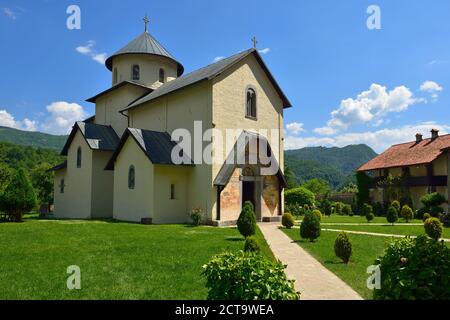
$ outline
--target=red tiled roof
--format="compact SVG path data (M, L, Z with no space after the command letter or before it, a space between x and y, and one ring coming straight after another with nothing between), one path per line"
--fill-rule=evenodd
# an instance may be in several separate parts
M368 162L359 168L358 171L366 171L389 168L426 164L430 163L443 154L444 150L450 147L450 135L442 135L435 139L425 139L419 143L414 142L416 141L391 146L391 147L384 152Z

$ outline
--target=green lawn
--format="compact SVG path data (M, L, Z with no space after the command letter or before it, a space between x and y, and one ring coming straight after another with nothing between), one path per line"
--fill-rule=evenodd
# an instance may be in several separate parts
M320 238L313 243L306 240L301 239L299 233L299 229L282 230L299 245L307 251L318 260L321 264L334 273L349 285L365 299L372 299L372 291L367 289L366 282L369 276L366 272L367 267L374 264L376 257L382 255L385 247L390 238L349 234L349 237L352 243L353 253L350 263L347 265L342 263L340 259L335 256L334 249L334 242L337 236L337 232L332 232L322 231Z
M418 226L396 225L394 223L394 226L390 225L377 226L377 225L370 226L346 225L331 225L333 226L322 225L322 228L345 230L354 231L363 231L368 232L389 234L408 235L415 236L425 234L424 227L422 226ZM447 227L443 227L443 232L442 234L443 238L450 238L450 228Z
M207 293L201 273L203 264L207 263L212 256L226 250L242 250L244 243L243 239L235 228L195 227L180 225L164 225L154 226L102 221L66 221L27 219L23 224L0 223L0 299L205 299ZM81 269L81 290L68 290L66 286L67 277L66 270L69 265L78 265ZM263 254L273 259L272 254L260 232L257 233Z
M334 215L328 216L323 216L322 222L325 223L368 223L366 218L363 216L341 216L333 214ZM387 221L385 217L375 217L373 221L370 223L386 223L387 225ZM424 223L422 222L424 221L415 219L416 220L411 220L410 224L411 223ZM404 222L401 218L398 223L402 223Z

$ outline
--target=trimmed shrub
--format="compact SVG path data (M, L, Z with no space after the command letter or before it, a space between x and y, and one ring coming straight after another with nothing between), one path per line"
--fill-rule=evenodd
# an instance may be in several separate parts
M402 208L401 213L401 217L407 222L408 222L414 218L414 215L413 211L408 205L404 205Z
M37 206L37 202L35 193L31 183L24 170L20 168L13 174L9 183L4 190L4 191L0 198L0 210L12 216L15 222L21 222L23 214L31 211Z
M314 210L313 209L312 214L316 215L319 219L320 222L322 219L322 214L320 210L316 209L317 210Z
M423 207L421 208L416 211L416 215L415 216L419 219L424 219L424 214L428 213L429 215L429 208Z
M296 204L302 206L309 205L307 206L312 206L314 205L315 197L314 193L307 189L303 187L288 190L284 193L285 197L285 202L288 204Z
M425 235L421 235L417 239L405 238L392 241L385 251L382 257L374 263L379 264L381 273L381 285L380 289L375 289L373 297L378 300L446 300L450 299L450 260L450 249L443 244L429 239Z
M334 249L336 256L340 258L347 265L349 261L352 253L352 245L346 232L341 232L337 237L334 244Z
M251 202L247 201L245 203L237 222L237 226L240 233L245 237L251 236L255 234L256 230L256 216L254 212L253 204Z
M300 216L304 215L304 207L303 209L300 205L294 204L286 204L285 208L287 212L289 212L293 214L295 216Z
M366 218L368 222L372 221L374 218L373 211L373 207L369 204L365 203L362 207L361 212Z
M425 207L429 208L433 207L437 207L441 205L446 202L446 201L445 197L440 194L436 192L435 193L427 194L422 197L420 199L422 203L423 203Z
M423 218L422 219L424 223L427 219L431 218L431 215L429 213L425 213L423 216Z
M342 203L340 202L336 202L333 204L335 213L339 215L343 215L343 207L346 206Z
M441 216L441 221L445 227L450 227L450 213L447 213Z
M326 199L322 201L321 208L323 213L327 216L331 216L333 210L331 202L327 199Z
M285 213L282 217L282 225L288 229L290 229L295 225L295 221L293 216L289 213Z
M435 240L439 240L441 238L442 234L442 226L441 222L436 218L432 217L427 219L424 223L424 228L427 235L431 238Z
M390 206L387 212L387 216L386 217L387 221L393 225L394 225L394 223L398 221L398 212L396 208L392 206Z
M250 236L246 238L244 246L244 251L247 252L258 252L260 251L260 247L257 240L254 236Z
M342 209L342 213L345 215L349 216L353 216L354 215L352 210L351 205L344 205Z
M296 292L294 286L294 281L287 279L284 272L285 266L279 262L272 262L258 254L240 252L236 253L226 252L212 258L207 264L203 266L202 276L206 277L206 286L208 290L207 300L299 300L300 293Z
M300 236L304 239L308 239L312 242L320 236L321 232L321 227L320 220L317 214L309 213L307 214L306 214L300 226Z
M395 208L398 211L396 212L400 212L401 208L401 205L399 201L395 200L393 202L392 200L391 206Z
M384 206L380 202L376 202L378 203L375 203L373 207L374 213L375 215L381 217L379 216L384 216L385 214Z
M439 218L441 214L445 213L444 212L444 209L442 207L434 206L436 207L431 207L430 210L430 214L432 217Z

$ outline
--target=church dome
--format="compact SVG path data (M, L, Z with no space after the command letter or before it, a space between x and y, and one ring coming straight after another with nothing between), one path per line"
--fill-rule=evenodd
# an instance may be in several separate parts
M112 71L113 58L119 56L130 54L145 54L157 56L164 57L169 59L177 64L177 72L178 76L182 75L184 71L183 65L176 60L161 44L146 31L145 32L108 58L105 63L106 67L111 71Z

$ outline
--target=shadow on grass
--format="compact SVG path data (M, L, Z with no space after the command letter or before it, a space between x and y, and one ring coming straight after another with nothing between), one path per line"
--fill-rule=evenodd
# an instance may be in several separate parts
M239 237L230 237L226 238L226 241L237 242L243 242L244 240L243 238Z

